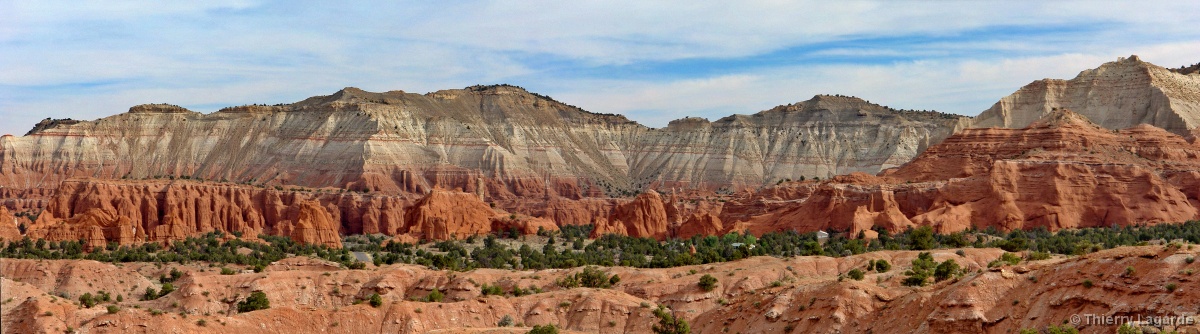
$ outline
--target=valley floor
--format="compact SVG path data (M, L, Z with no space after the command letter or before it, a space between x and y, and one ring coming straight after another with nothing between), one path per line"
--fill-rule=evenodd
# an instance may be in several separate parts
M1115 248L1081 256L1053 258L987 268L1006 252L992 248L941 249L930 252L936 263L952 260L962 268L958 276L917 288L902 284L918 251L882 251L838 258L818 256L784 258L755 257L737 261L662 269L598 267L605 274L620 277L610 288L564 288L558 282L582 272L584 268L526 271L483 269L461 272L429 270L422 266L399 264L350 271L328 261L293 256L273 263L261 272L204 263L135 263L113 264L84 260L0 259L0 314L3 333L211 332L324 333L388 332L523 333L535 325L555 324L562 332L647 333L658 320L653 311L659 304L668 307L700 333L867 333L920 332L1003 333L1070 324L1086 333L1112 333L1127 319L1179 319L1181 332L1198 329L1200 294L1194 259L1200 248L1190 245L1160 245ZM266 294L270 309L238 313L238 303L257 290ZM174 290L156 299L144 300L146 289L164 290L160 277L170 278L172 269L180 273L170 284ZM886 273L865 269L871 260L885 260L893 265ZM83 295L110 297L89 308L80 304ZM702 290L699 282L706 274L718 280L711 291ZM859 281L846 274L855 268L866 273ZM380 295L377 307L369 301L374 293Z

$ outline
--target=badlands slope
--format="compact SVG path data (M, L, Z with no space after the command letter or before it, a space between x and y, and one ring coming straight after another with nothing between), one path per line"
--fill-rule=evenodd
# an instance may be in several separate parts
M552 282L581 269L522 271L484 269L467 272L434 271L408 264L349 270L308 258L288 258L270 265L263 273L244 272L225 276L203 263L157 265L146 263L111 264L82 260L0 260L0 286L5 298L0 307L0 331L7 333L62 332L69 329L87 333L238 333L347 333L368 332L403 333L524 333L532 325L554 324L575 333L646 333L657 320L651 312L655 305L669 306L698 333L1014 333L1022 329L1042 330L1069 322L1073 315L1124 316L1195 315L1200 297L1199 263L1186 263L1199 250L1186 247L1143 246L1118 248L1076 257L1061 257L990 269L986 265L1004 252L998 249L935 250L935 261L953 260L966 269L965 275L925 287L905 287L900 283L917 251L882 251L846 257L749 258L733 262L663 269L600 268L621 277L621 282L610 289L560 288ZM186 273L175 284L177 290L156 300L139 301L144 288L160 288L156 278L176 267ZM271 309L237 314L235 303L256 290L267 294ZM869 271L862 281L838 277L875 259L889 260L895 266L885 274ZM545 292L522 296L482 296L480 285L500 285L505 291L536 286ZM104 290L124 300L85 308L76 303L77 296ZM1118 325L1078 324L1083 333L1113 333ZM719 279L715 290L706 293L696 283L705 273ZM377 292L384 300L378 309L358 302ZM417 302L435 289L446 294L443 302ZM505 316L511 317L516 328L497 326ZM107 313L108 305L119 305L117 313Z

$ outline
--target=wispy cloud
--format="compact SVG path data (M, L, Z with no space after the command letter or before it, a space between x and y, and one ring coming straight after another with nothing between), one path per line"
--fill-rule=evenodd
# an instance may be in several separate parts
M351 85L377 91L400 89L417 93L484 83L513 83L596 112L621 113L653 126L687 115L717 118L733 113L748 113L826 93L850 94L895 107L939 110L972 115L1029 81L1047 77L1065 78L1121 55L1136 54L1163 66L1177 66L1200 61L1200 4L1192 1L1122 2L1112 1L994 2L826 1L660 2L562 1L363 2L336 4L248 0L186 3L134 2L0 1L0 129L0 133L21 133L44 117L91 119L113 114L139 103L169 102L207 112L226 105L291 102Z

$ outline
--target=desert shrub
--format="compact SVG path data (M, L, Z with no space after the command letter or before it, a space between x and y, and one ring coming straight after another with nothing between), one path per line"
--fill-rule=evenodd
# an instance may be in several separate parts
M253 291L249 297L237 304L238 312L242 313L266 309L270 308L270 303L264 292L258 291Z
M164 283L161 290L158 294L158 298L169 294L174 291L175 291L175 288L172 283Z
M937 266L934 271L934 276L936 281L942 281L947 279L958 274L960 270L959 266L953 259L948 259Z
M701 289L705 291L712 291L716 286L718 282L717 278L714 277L708 274L704 274L699 280L698 284Z
M903 284L909 286L921 286L925 285L928 279L932 275L935 268L938 264L933 259L931 254L927 252L920 252L917 259L912 260L912 267L905 272L906 277L903 281Z
M121 309L119 306L115 305L109 305L106 307L108 315L109 314L113 314L118 313Z
M481 292L484 296L493 295L503 295L503 289L498 285L493 285L483 284L481 287Z
M1052 326L1047 327L1047 334L1078 334L1079 330L1070 325L1065 325L1060 326L1050 325Z
M557 326L550 324L552 325L536 325L526 334L559 334Z
M497 326L502 327L508 327L513 325L514 323L514 319L510 316L512 315L506 315L502 317L502 318L497 324Z
M659 308L654 311L654 315L660 320L657 324L653 325L652 330L657 334L686 334L690 333L690 326L683 318L675 315L667 309L660 305Z
M428 294L425 298L424 301L429 302L440 302L444 299L444 294L438 289L436 288Z
M85 308L90 308L96 305L97 301L92 295L91 293L85 293L79 297L80 304Z
M1085 280L1082 282L1082 286L1086 288L1091 288L1095 285L1094 284L1089 278L1088 280Z
M880 259L882 260L877 260L875 263L875 270L880 273L885 273L889 271L891 267L890 263L888 261L884 260Z
M153 288L151 287L147 287L143 296L142 300L146 301L151 300L157 299L159 296L158 292Z
M849 277L857 281L861 281L865 276L864 272L861 270L856 268L849 271L848 274Z
M916 250L928 250L933 249L937 246L932 227L928 226L921 226L909 232L909 249Z
M223 275L232 275L236 274L236 270L226 267L221 267L220 270L220 274Z
M1050 253L1046 252L1036 251L1035 252L1031 252L1028 257L1028 260L1035 261L1041 260L1045 260L1050 258Z
M378 293L373 293L369 298L369 303L372 307L376 307L377 308L383 304L383 301L381 297Z

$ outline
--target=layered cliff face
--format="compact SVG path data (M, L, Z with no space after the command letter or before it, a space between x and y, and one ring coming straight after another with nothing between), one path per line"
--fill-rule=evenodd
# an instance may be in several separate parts
M857 232L879 226L894 231L926 224L941 232L992 227L1004 230L1040 228L1055 230L1067 228L1179 222L1199 218L1200 198L1195 191L1200 170L1200 145L1153 126L1143 125L1118 131L1101 128L1079 114L1059 109L1024 129L968 129L927 150L913 162L875 177L863 174L840 176L828 182L787 184L727 207L726 220L741 219L735 228L757 233L790 229L809 231L821 229ZM771 209L756 212L743 206L762 206L764 199L782 203Z
M1124 129L1140 124L1149 124L1180 135L1186 135L1200 124L1200 74L1166 69L1140 60L1137 55L1104 64L1098 68L1083 71L1072 80L1046 79L1033 82L1001 100L975 118L973 127L997 127L1022 128L1057 109L1068 109L1078 112L1097 124L1109 129Z
M754 114L732 116L713 122L697 119L682 119L663 129L649 129L617 115L593 114L511 86L489 86L436 92L422 95L400 92L370 93L353 88L287 105L234 107L203 115L172 105L133 106L128 112L94 121L44 122L24 137L0 137L0 186L15 190L52 189L68 178L138 179L177 177L270 185L292 185L417 194L439 187L483 194L489 200L554 196L570 198L631 195L652 187L675 186L709 189L756 187L782 179L860 171L874 172L903 163L964 125L967 118L933 113L895 111L854 98L827 96Z

